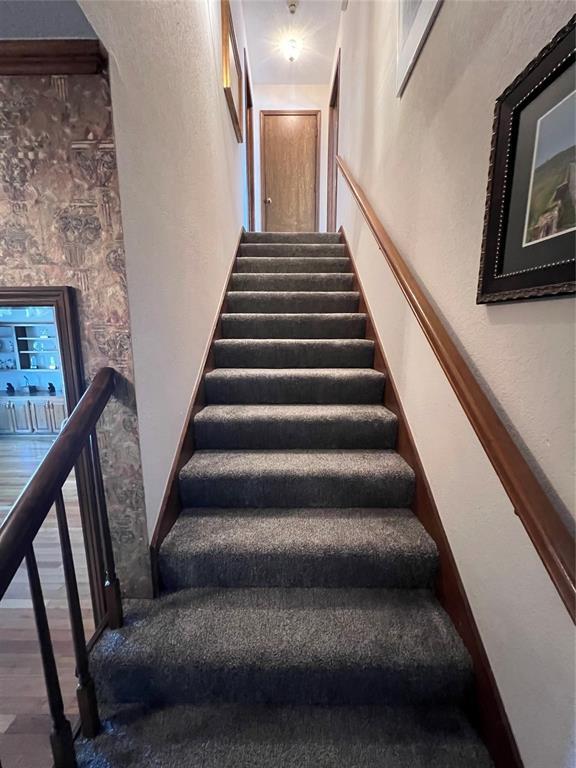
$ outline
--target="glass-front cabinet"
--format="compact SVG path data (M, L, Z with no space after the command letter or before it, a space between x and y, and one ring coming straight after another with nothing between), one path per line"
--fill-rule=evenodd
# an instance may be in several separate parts
M0 307L0 435L53 435L58 433L66 416L65 399L63 385L61 353L53 307L29 306L25 307Z

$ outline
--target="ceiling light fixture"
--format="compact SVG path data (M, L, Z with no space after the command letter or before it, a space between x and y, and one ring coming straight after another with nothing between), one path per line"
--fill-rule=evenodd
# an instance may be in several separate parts
M287 4L289 12L293 15L296 11L298 6L298 0L287 0Z
M288 61L293 62L297 60L301 52L302 48L302 42L298 39L293 37L285 40L282 47L283 51L285 57Z

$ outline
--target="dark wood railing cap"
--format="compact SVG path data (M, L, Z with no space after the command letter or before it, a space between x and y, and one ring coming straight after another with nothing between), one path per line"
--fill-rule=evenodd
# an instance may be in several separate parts
M576 620L575 540L546 493L436 312L417 279L400 254L361 187L342 158L338 156L336 162L413 312L481 443L515 510L523 524L572 619Z
M78 403L53 444L16 501L0 529L0 599L2 598L22 560L29 550L36 535L52 506L63 484L70 473L114 390L115 371L108 367L100 369Z

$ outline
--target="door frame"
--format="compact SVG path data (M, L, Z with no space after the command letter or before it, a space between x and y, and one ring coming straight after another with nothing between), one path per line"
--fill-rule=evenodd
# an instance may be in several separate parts
M338 171L336 158L338 153L339 115L340 93L340 73L341 49L339 49L330 94L328 124L328 153L327 176L327 232L336 232L337 218L337 191Z
M255 205L254 164L254 116L252 88L246 49L244 49L245 94L245 102L246 106L245 115L246 168L247 193L248 207L248 227L249 231L255 231Z
M266 197L265 158L265 142L264 123L266 116L273 116L286 115L290 116L299 115L316 115L316 157L315 180L315 219L314 232L319 230L320 175L321 128L321 110L293 109L282 109L280 110L260 110L260 181L261 203L261 231L266 231L266 208L265 201Z
M84 367L82 358L79 319L77 304L77 293L75 289L67 286L51 287L40 286L36 287L0 287L0 307L13 306L52 306L55 311L55 319L60 348L65 399L68 416L72 411L85 391ZM97 498L94 473L88 450L83 450L74 469L87 563L90 589L95 625L97 629L107 614L104 591L105 575L102 565L103 561L101 541L97 525Z

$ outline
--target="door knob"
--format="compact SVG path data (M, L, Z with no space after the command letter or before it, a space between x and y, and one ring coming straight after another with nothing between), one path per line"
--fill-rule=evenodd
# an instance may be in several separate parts
M271 198L269 197L265 199L264 202L266 205L270 205L272 202Z

